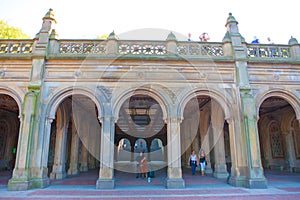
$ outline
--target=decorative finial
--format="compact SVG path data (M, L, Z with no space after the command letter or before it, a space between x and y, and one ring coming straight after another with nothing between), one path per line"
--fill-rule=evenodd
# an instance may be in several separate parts
M56 24L55 16L54 18L54 13L52 8L50 8L48 12L47 12L43 18L43 20L48 19L53 20Z
M118 38L115 33L114 30L109 34L109 35L107 39L112 40L112 39L117 40Z
M231 12L230 12L226 22L226 25L225 26L227 26L227 24L231 23L235 23L238 24L238 23L234 17Z
M292 36L291 37L288 43L290 45L294 45L298 44L298 43L297 39Z
M166 40L169 41L177 41L177 39L174 33L171 31L168 35Z

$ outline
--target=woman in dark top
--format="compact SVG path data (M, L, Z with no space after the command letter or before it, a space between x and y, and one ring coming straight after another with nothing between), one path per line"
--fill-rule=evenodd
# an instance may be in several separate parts
M202 176L204 176L205 169L206 163L206 159L205 154L203 149L201 149L199 153L200 161L200 171Z

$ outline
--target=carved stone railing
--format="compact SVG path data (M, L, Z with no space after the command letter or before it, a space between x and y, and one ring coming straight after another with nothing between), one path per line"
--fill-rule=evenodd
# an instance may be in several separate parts
M118 54L123 55L151 55L162 56L167 54L167 51L166 42L162 41L141 41L121 40L123 41L118 41Z
M0 40L0 55L3 54L30 54L32 53L33 45L33 40Z
M206 43L198 42L178 42L177 49L178 54L184 56L222 56L224 55L223 50L223 46L222 48L223 43L212 43L204 42Z
M176 54L185 57L216 57L223 58L225 53L223 47L224 43L208 42L173 41L174 48L168 49L169 41L139 40L63 40L55 40L55 46L53 42L49 42L49 55L57 56L60 55L70 56L79 55L85 56L86 55L100 55L105 57L109 54L124 56L124 55L158 57L168 56L172 54ZM290 45L264 44L247 44L247 55L249 59L267 59L265 60L280 59L287 60L294 57L291 50L292 46ZM6 55L10 56L15 55L31 55L33 51L34 40L11 40L0 40L0 55ZM108 51L108 49L113 49L113 51ZM231 53L227 54L228 55L232 55Z
M177 46L176 50L174 50L178 52L169 52L166 41L155 41L151 40L147 41L135 40L117 40L116 43L116 52L113 52L117 55L132 55L139 56L137 55L146 56L163 56L171 54L169 53L175 54L173 53L183 56L217 56L219 57L224 55L222 47L223 43L211 43L189 42L181 42L183 41L176 42ZM103 40L99 41L95 40L59 40L59 54L98 54L107 55L107 47L108 43L107 40Z
M286 45L279 45L269 44L271 45L263 44L248 44L247 47L247 54L249 58L276 58L287 59L291 57L291 55L289 51L290 46Z
M63 40L59 41L59 54L106 54L106 41L100 40Z

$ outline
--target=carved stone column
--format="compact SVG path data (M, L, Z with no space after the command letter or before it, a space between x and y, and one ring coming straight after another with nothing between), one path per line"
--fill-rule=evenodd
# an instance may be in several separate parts
M79 174L78 162L79 146L79 138L77 133L76 130L74 121L73 120L72 127L72 136L71 147L70 164L68 171L68 175L75 175Z
M234 132L235 134L234 127L234 120L231 118L226 119L226 120L228 124L229 129L230 147L231 162L232 162L230 174L230 179L233 178L235 179L240 173L238 168L238 164L236 155L236 151L238 150L235 143L235 137Z
M35 119L37 100L39 95L39 91L37 92L33 91L28 92L25 97L24 102L24 108L22 112L22 121L20 129L16 159L15 166L12 177L8 183L8 190L27 190L32 187L31 182L31 149L33 134L34 130L33 130Z
M171 117L167 119L167 137L168 145L167 143L168 164L166 187L169 188L183 188L185 187L185 183L182 177L181 160L180 130L180 126L181 120L178 116L171 116Z
M241 96L241 102L243 114L244 123L245 145L247 153L247 160L248 164L247 168L247 178L245 184L246 187L251 188L267 188L267 181L263 174L263 170L261 162L259 139L257 127L256 109L254 99L251 90L243 88L240 88Z
M81 148L81 152L80 167L80 172L87 172L88 170L88 152L86 148L82 142Z
M222 109L220 105L214 101L212 101L212 113L211 111L212 129L213 139L215 158L215 167L214 176L218 178L227 178L228 174L226 164L225 156L224 135L223 126L224 128L224 115Z
M67 119L61 119L65 116L61 116L64 114L62 110L62 114L57 114L57 124L58 122L56 134L55 151L54 162L53 169L50 175L50 178L53 179L62 179L66 177L66 171L65 167L66 159L66 147L67 137L68 123L62 124ZM60 113L59 110L58 113Z
M96 160L94 156L90 154L89 153L88 160L89 169L95 169L96 167Z
M100 130L97 128L99 123L98 119L94 118L96 119L91 119L91 121L89 121L93 123L93 125L89 125L89 122L86 122L86 126L89 126L88 131L87 141L89 153L88 156L88 168L91 169L95 169L95 160L94 156L99 158L100 145ZM97 137L98 135L99 137ZM98 146L99 148L97 148Z
M227 26L227 32L224 39L232 44L233 56L235 60L236 82L237 95L236 99L238 100L237 105L237 112L234 112L235 117L238 121L241 133L237 129L235 134L241 135L243 137L236 136L235 139L238 139L236 143L240 145L236 148L240 151L238 154L239 165L240 171L245 178L237 180L231 179L230 183L233 184L251 188L267 188L267 181L263 174L260 156L259 142L257 126L256 111L256 104L253 96L249 79L248 67L247 50L244 44L244 39L239 32L238 23L231 13L230 13L227 19L226 28ZM239 159L242 154L246 154L243 158Z
M215 161L215 170L213 175L218 178L227 178L228 176L227 168L226 164L225 155L224 138L224 134L223 130L221 130L221 134L216 133L216 131L213 132L214 136L214 140L217 140L216 143L215 147L214 145Z
M294 146L293 132L294 131L290 130L289 131L283 134L284 141L286 149L285 148L286 158L285 156L286 163L286 167L288 171L293 172L295 167L296 155L295 156Z
M44 107L43 103L43 97L40 93L45 85L41 84L44 80L45 65L47 52L49 45L49 35L56 22L53 11L54 10L50 9L43 18L43 23L41 28L34 41L32 49L31 61L32 65L30 73L30 81L28 85L28 92L25 96L24 100L22 103L22 121L20 129L15 167L12 178L9 180L8 187L9 190L26 190L32 188L41 188L46 186L50 183L47 177L47 169L43 162L43 153L45 150L43 147L45 139L45 135L43 131L45 121L45 116L41 114Z
M188 144L190 144L190 138L188 128L189 130L188 123L187 119L185 119L181 124L181 151L183 152L182 157L182 164L183 166L187 166L189 165L188 163L190 151L190 147L189 149Z
M100 162L99 179L97 180L96 187L98 189L110 189L114 188L115 183L114 182L114 134L115 127L114 118L111 116L105 116L99 121L102 123L101 130L101 142L100 149L101 147L100 154Z
M213 172L211 165L210 153L211 149L210 143L210 135L211 133L210 128L210 124L209 120L210 116L210 107L205 107L204 109L200 110L200 119L199 123L200 131L201 142L201 146L200 148L204 150L207 161L207 165L205 169L205 173L208 174L212 174ZM198 151L197 153L199 153Z
M42 148L43 150L41 158L42 162L41 167L43 172L41 174L40 185L42 185L42 187L45 187L49 185L50 184L50 180L48 176L48 160L49 150L51 131L51 125L54 119L50 118L46 118L45 123L45 130L44 134L45 136L44 140L42 144Z

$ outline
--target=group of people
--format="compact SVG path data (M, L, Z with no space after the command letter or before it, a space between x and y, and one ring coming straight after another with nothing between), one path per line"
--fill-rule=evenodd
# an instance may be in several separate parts
M254 38L251 42L251 44L259 44L260 42L260 41L255 35ZM274 43L269 36L268 38L267 36L267 42L270 44L274 44Z
M205 156L205 153L203 149L202 148L199 152L199 156L198 157L193 149L189 158L189 163L188 163L191 167L192 171L192 175L195 175L196 169L197 166L200 165L200 172L202 176L204 176L205 170L205 168L207 164L207 160Z
M208 34L209 33L203 32L199 37L200 42L208 42L206 41L210 40L210 38ZM254 38L251 42L251 44L256 44L260 43L260 41L255 35ZM269 36L268 38L267 36L267 42L270 44L274 44L274 43ZM191 33L188 33L188 41L192 41L191 37Z
M208 34L209 33L204 32L199 36L199 40L202 42L207 42L210 38ZM189 33L188 36L188 41L191 41L191 33Z
M200 172L202 176L204 176L205 170L205 168L207 164L207 160L205 156L205 153L203 149L202 148L199 152L199 156L197 156L194 150L192 151L190 156L189 159L189 164L191 167L192 171L192 175L195 175L196 169L197 166L200 165ZM139 177L143 178L147 178L149 175L149 170L147 160L145 156L144 157L144 152L140 152L137 156L135 160L136 162L136 178L140 178Z

